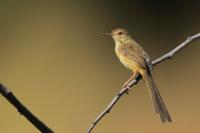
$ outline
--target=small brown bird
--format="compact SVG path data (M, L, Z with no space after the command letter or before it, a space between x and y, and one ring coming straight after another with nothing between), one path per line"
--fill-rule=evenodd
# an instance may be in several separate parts
M110 32L112 33L104 33L112 37L115 43L115 51L117 56L121 62L123 64L128 68L132 70L133 74L133 75L124 85L125 88L129 83L130 81L134 79L136 74L140 74L145 82L149 90L150 95L153 101L156 112L159 113L161 119L163 123L172 121L169 113L163 101L154 81L152 77L152 67L150 58L146 51L130 36L127 30L120 28L114 30Z

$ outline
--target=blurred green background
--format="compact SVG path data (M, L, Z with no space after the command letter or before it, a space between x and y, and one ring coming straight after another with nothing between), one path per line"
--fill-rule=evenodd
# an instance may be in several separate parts
M126 28L142 46L146 49L153 59L167 52L185 40L187 37L200 32L200 19L199 15L200 7L200 2L192 0L187 2L182 0L148 0L112 1L100 0L92 1L70 0L57 0L53 1L49 0L22 1L10 0L0 0L0 82L9 87L18 98L36 115L57 133L81 133L85 132L91 122L107 105L123 84L130 77L131 72L121 65L114 53L114 42L109 38L104 36L100 33L106 32L118 27ZM173 120L173 124L162 124L159 117L155 113L144 82L140 82L128 96L124 96L110 114L105 117L97 126L94 130L94 133L131 133L135 132L140 133L177 133L200 132L199 122L200 123L199 89L200 71L200 40L193 43L170 61L162 63L154 68L154 77L160 91L171 114ZM22 116L20 116L16 109L12 106L1 95L0 100L0 133L35 133L39 132Z

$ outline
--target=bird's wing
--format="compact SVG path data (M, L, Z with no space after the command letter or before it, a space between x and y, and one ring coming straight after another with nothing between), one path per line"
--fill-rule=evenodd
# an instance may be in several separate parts
M133 61L138 64L141 68L148 69L149 67L148 55L146 55L144 54L144 50L140 47L135 47L131 45L126 45L126 47L122 47L120 50L121 54L125 56Z
M144 57L145 60L148 66L150 72L151 70L152 72L152 67L153 69L151 59L149 55L148 56L147 52L143 51Z

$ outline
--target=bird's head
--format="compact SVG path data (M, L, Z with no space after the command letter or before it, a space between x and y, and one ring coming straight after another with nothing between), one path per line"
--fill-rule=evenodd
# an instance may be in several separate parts
M105 33L103 34L108 35L112 37L115 42L120 41L124 41L130 37L130 36L127 30L126 30L122 28L118 28L113 30L109 33Z

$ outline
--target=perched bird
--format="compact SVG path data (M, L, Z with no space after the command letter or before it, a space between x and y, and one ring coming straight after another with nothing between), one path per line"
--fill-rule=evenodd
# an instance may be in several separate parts
M156 112L159 113L161 119L163 123L172 121L169 113L163 101L155 83L152 77L152 67L150 58L146 51L132 38L129 34L127 30L120 28L116 28L118 29L113 30L109 33L103 33L112 37L115 43L115 51L117 56L123 65L132 70L133 74L133 75L124 85L124 87L128 87L129 82L134 79L137 74L139 74L141 75L143 80L145 81L147 86L149 90L150 95L152 99Z

